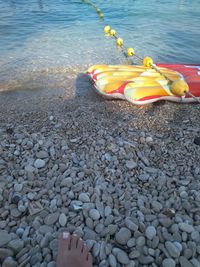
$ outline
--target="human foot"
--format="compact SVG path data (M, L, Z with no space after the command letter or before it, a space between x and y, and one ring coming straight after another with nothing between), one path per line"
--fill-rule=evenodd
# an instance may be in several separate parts
M59 240L58 251L57 261L56 266L59 267L92 267L92 257L90 252L83 240L79 238L79 237L75 235L71 235L67 232L63 232L62 235Z

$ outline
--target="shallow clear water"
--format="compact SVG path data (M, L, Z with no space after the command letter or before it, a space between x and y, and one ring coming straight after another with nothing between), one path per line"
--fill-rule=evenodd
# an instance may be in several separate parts
M139 56L143 56L148 55L153 57L156 62L200 63L200 0L126 0L121 1L117 0L97 0L93 2L99 6L105 15L105 22L99 21L98 16L93 8L81 2L81 0L59 0L55 1L49 0L0 0L0 81L16 78L24 71L39 71L47 68L68 67L83 69L92 64L104 63L115 64L125 62L123 56L119 54L115 46L114 40L105 37L103 31L104 24L107 23L117 30L120 36L124 39L126 46L134 47Z

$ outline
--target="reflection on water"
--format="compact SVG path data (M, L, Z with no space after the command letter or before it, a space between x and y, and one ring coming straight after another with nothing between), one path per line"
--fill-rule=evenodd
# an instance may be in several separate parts
M66 1L60 0L55 1L49 0L19 0L0 0L0 52L0 82L17 78L22 73L66 66L69 67L77 67L84 70L91 64L116 64L125 62L123 56L119 54L115 46L115 41L104 37L103 30L103 24L99 22L98 17L93 9L89 6L84 4L79 0L70 0ZM156 62L199 63L200 59L199 46L200 48L200 30L199 32L200 18L199 14L200 6L200 1L193 0L189 1L179 0L172 0L164 1L152 0L148 1L144 0L137 1L127 0L121 1L115 0L105 1L101 1L93 0L102 10L105 14L106 20L113 28L116 28L120 36L124 39L126 46L135 48L136 52L142 57L148 55L153 57Z
M42 0L38 0L38 5L40 10L42 11L43 9L43 1Z
M179 0L179 6L181 11L184 11L184 0Z

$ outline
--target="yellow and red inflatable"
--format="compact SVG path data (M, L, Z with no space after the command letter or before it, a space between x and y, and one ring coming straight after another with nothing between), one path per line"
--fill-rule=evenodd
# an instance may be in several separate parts
M168 64L157 64L156 66L157 72L155 69L142 66L116 65L96 65L89 68L88 73L92 78L97 92L109 98L117 98L124 99L139 105L148 104L160 100L168 100L178 102L195 102L200 101L200 65ZM174 86L172 91L172 84L168 81L178 82L180 86L176 94L176 86ZM186 92L185 89L183 87L187 87Z

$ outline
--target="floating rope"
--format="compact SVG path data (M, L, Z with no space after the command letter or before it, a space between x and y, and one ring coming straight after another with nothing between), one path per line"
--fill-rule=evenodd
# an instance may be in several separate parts
M126 58L130 64L134 64L133 60L130 58L135 57L138 59L142 62L144 67L153 69L165 78L168 82L169 88L172 94L182 97L188 94L189 96L193 97L196 101L200 103L200 100L191 93L189 91L189 87L187 83L183 80L179 80L175 81L171 79L166 75L159 69L157 67L154 63L154 62L152 58L147 56L143 59L135 53L135 49L131 47L127 48L124 44L124 40L120 37L117 35L117 31L116 30L111 28L110 25L104 23L104 32L106 35L115 39L117 47L120 48L123 54ZM88 0L80 0L83 2L91 6L95 9L97 14L98 14L100 19L105 22L104 14L99 7Z

